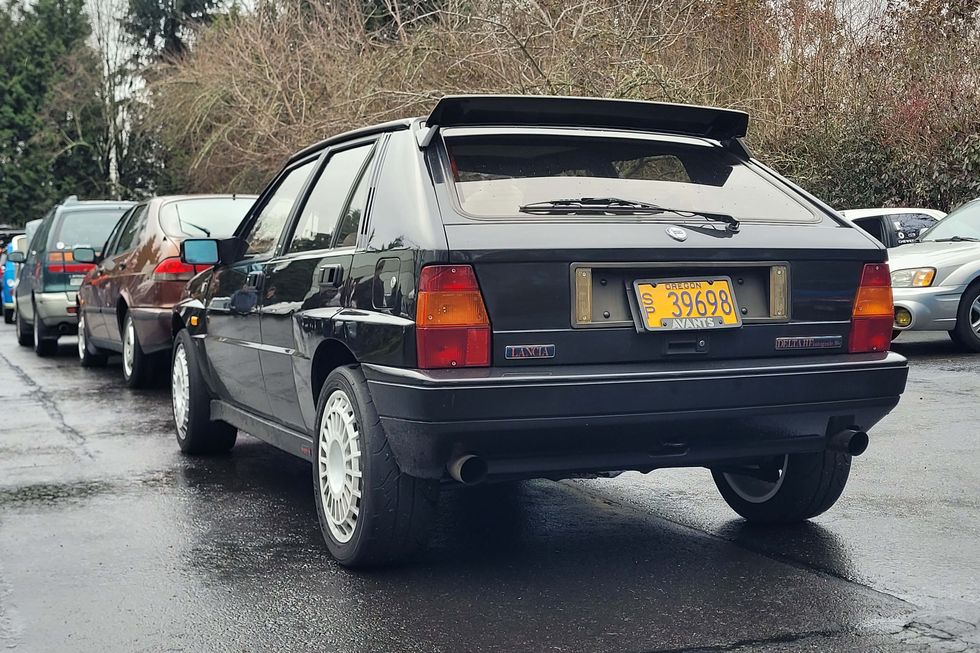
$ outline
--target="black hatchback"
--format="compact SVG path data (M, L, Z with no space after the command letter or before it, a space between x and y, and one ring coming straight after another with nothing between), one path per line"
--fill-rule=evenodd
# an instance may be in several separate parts
M531 478L563 478L684 466L708 467L724 499L747 520L786 523L810 518L828 509L842 493L853 457L865 451L868 430L897 404L908 376L905 358L889 352L893 308L885 249L823 204L754 159L743 142L749 118L742 112L692 106L577 98L476 96L444 98L426 119L403 120L342 134L297 153L265 190L233 238L184 240L181 253L186 264L215 266L192 280L174 313L173 400L178 443L187 454L227 451L240 429L314 464L313 485L321 529L331 553L344 565L365 566L398 560L424 544L442 483L470 484Z

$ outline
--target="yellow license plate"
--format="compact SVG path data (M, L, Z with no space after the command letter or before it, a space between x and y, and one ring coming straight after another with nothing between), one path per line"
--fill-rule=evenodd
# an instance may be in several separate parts
M696 330L741 327L741 315L728 277L645 280L633 281L642 324L647 331L677 330Z

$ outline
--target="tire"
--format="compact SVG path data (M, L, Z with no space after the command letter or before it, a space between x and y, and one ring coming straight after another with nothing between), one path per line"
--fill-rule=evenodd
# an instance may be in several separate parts
M370 395L362 372L355 365L336 368L327 378L320 393L317 409L317 428L315 432L313 490L321 532L333 557L345 567L360 568L388 565L402 561L424 548L435 516L439 487L438 480L416 478L403 473L398 468ZM356 507L356 513L347 506Z
M34 343L34 339L32 327L26 325L22 317L22 313L19 310L15 318L18 344L24 347L33 347Z
M128 387L135 389L149 387L154 377L156 360L145 354L140 344L131 313L127 311L124 316L122 331L122 342L123 346L122 359L122 368L124 380Z
M980 353L980 282L974 282L966 290L962 296L957 314L956 328L950 332L952 339L963 348L969 351Z
M79 309L77 313L79 315L78 332L78 350L80 365L87 368L98 367L105 367L107 360L107 355L91 344L83 312Z
M750 522L777 524L788 524L804 521L825 512L839 499L847 481L851 463L851 455L844 453L826 451L816 453L790 454L774 461L781 469L779 481L767 482L744 475L712 470L713 479L723 498L733 510Z
M15 313L14 309L10 308L3 308L3 315L4 323L9 324L13 324L15 321Z
M175 338L172 361L172 402L176 436L180 450L185 454L196 455L223 453L229 451L235 444L237 437L237 429L226 422L210 419L210 396L201 373L197 353L190 336L186 330L181 330Z
M33 339L34 350L37 355L41 357L47 357L57 353L57 337L53 338L46 337L46 330L39 316L35 304L34 309L33 334Z

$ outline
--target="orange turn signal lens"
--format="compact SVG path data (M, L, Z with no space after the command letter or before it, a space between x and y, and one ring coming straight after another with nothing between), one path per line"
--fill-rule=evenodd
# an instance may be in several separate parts
M893 313L893 299L891 287L860 287L858 291L854 302L853 317L873 317L886 316L891 317Z
M419 292L417 311L417 323L419 327L485 326L489 324L482 297L479 291L462 291L458 292Z

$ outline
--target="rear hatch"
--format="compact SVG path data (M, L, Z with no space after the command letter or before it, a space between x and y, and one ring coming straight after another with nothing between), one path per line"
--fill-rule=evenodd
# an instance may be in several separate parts
M77 207L64 210L53 227L44 261L40 262L43 266L42 279L44 292L77 291L86 273L92 268L94 264L74 262L72 250L77 246L89 246L100 252L106 240L121 216L130 207L127 205L111 206Z
M885 252L860 231L847 226L766 171L716 142L698 138L559 130L445 130L442 160L453 183L443 185L444 223L452 262L473 265L492 328L492 363L496 366L635 363L689 358L710 360L793 356L848 352L854 301L866 264L884 262Z

